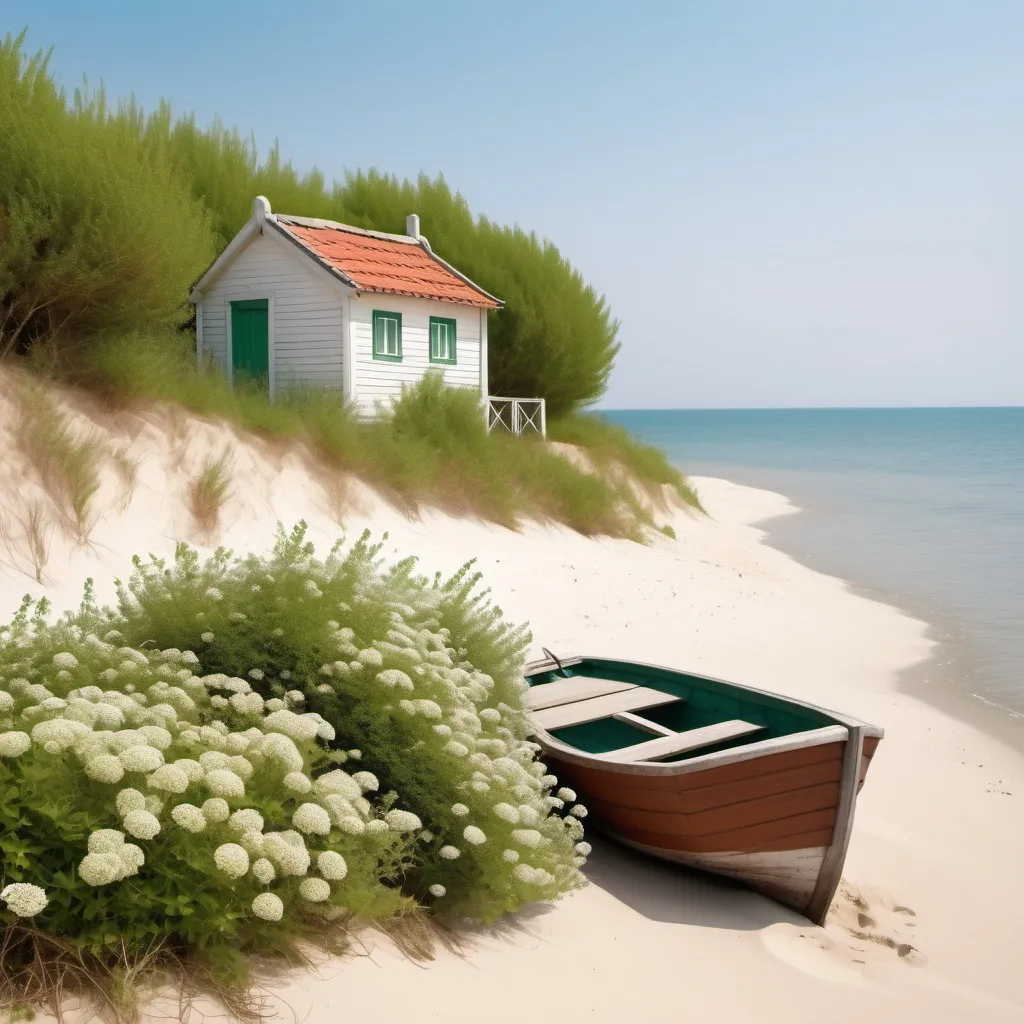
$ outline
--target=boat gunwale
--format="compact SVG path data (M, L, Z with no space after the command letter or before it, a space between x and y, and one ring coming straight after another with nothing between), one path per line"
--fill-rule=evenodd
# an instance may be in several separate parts
M624 661L596 655L578 655L554 660L547 658L528 663L523 670L524 677L546 671L558 671L560 666L571 667L586 661L603 661L639 667L714 683L792 704L828 716L837 723L781 737L744 743L729 749L701 755L678 762L636 762L618 761L603 755L586 752L559 739L538 725L527 715L535 739L560 758L587 768L619 774L668 776L686 774L809 747L847 741L858 730L863 737L884 738L884 730L854 717L835 712L811 703L743 684L705 675L638 661Z

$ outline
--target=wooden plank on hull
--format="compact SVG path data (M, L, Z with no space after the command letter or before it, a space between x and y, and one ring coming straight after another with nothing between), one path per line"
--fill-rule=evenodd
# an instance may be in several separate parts
M682 792L715 784L759 777L772 772L824 762L834 762L841 766L845 743L829 742L810 745L800 748L719 765L712 765L692 773L628 774L619 770L619 765L588 755L587 762L582 764L562 759L557 751L550 753L547 759L555 774L576 780L574 788L601 791L621 788L626 791L642 789L651 792ZM687 762L678 762L678 768L685 769ZM677 768L676 764L668 763L665 768Z
M525 702L528 709L535 711L636 688L637 684L584 677L574 677L531 686L525 695Z
M628 690L557 706L532 713L531 717L535 724L548 731L587 723L609 717L619 712L641 710L680 701L678 696L649 688L636 686Z
M744 801L770 797L824 783L838 783L841 777L841 762L838 758L834 760L775 772L766 772L760 776L672 792L638 788L632 789L621 780L628 782L629 777L619 775L593 792L599 792L602 804L639 810L672 813L695 813ZM581 799L589 806L590 789L577 773L566 773L564 777L572 787L585 795Z
M624 762L634 762L666 758L693 750L749 735L762 730L763 726L736 719L662 737L596 756L600 760Z

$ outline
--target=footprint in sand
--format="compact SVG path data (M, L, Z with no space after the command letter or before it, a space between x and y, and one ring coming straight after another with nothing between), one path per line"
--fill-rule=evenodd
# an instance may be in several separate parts
M880 889L861 889L844 880L830 909L826 927L847 936L853 949L861 954L858 958L865 961L894 956L908 964L920 966L926 963L926 956L910 941L915 924L916 913L909 907L896 903L888 893Z
M860 890L844 881L834 901L824 928L779 923L766 928L761 934L764 945L778 959L806 973L832 981L855 984L864 982L863 971L870 965L886 962L922 966L927 958L909 941L916 916L911 908L898 904L883 890Z

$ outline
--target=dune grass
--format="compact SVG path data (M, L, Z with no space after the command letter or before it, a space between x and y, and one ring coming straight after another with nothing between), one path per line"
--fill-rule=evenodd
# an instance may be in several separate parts
M662 451L639 440L622 427L596 414L574 413L554 420L549 425L549 436L551 440L574 445L585 449L596 465L602 469L616 464L626 470L640 485L645 487L652 493L664 486L670 487L685 504L703 512L699 497L685 476L670 463Z
M68 416L57 407L43 387L32 381L20 378L15 381L13 391L17 416L15 431L16 442L54 505L59 521L69 534L82 543L87 540L93 520L93 500L100 486L100 470L108 454L104 441L96 436L81 436L72 428Z
M44 584L46 580L44 569L49 560L53 523L42 500L30 500L19 508L0 508L0 540L3 544L12 566L34 578L37 583ZM20 534L16 534L12 527L12 521L20 530ZM24 565L31 567L30 574Z
M216 369L198 367L185 333L114 335L94 345L72 378L115 405L168 401L198 414L221 419L273 441L304 444L327 466L363 479L408 513L429 505L460 515L476 515L514 528L525 518L561 522L582 533L640 539L652 520L628 481L607 474L588 472L554 451L541 438L488 433L476 394L445 387L440 375L428 375L374 422L361 421L336 392L296 389L282 392L272 404L260 388L244 384L233 389ZM617 461L651 493L670 482L689 505L699 505L683 479L658 453L589 421L576 431L597 444L591 452L598 467Z
M219 525L221 511L230 495L231 476L230 465L230 452L226 450L217 458L209 457L205 459L199 473L190 484L188 499L189 508L202 535L209 537L214 535Z

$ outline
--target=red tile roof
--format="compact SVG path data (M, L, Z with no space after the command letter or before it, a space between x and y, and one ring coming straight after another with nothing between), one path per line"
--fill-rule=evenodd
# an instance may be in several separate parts
M358 290L434 299L491 309L500 307L500 302L464 277L413 238L366 231L331 222L278 215L275 220L281 228L321 263L338 272Z

